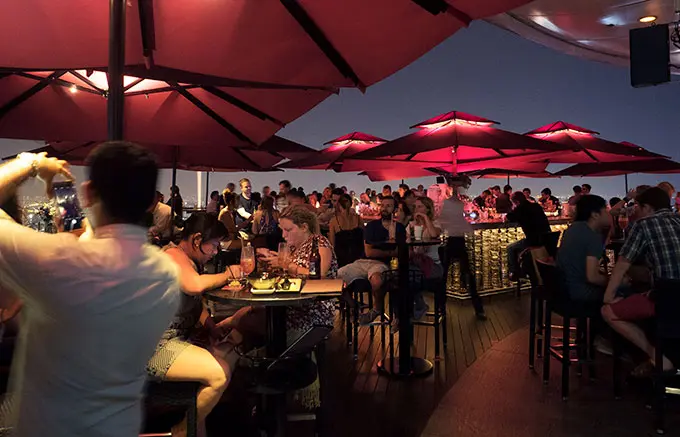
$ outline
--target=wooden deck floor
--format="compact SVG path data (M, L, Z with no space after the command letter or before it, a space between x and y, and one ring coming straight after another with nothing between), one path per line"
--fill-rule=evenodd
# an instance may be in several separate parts
M526 324L528 320L528 304L525 298L519 300L512 296L497 296L484 302L488 320L478 322L469 303L448 302L448 345L440 360L434 361L434 328L418 326L415 330L415 355L428 358L436 364L432 375L424 378L405 380L396 380L377 374L376 365L387 354L387 346L382 344L378 328L372 339L367 328L360 329L359 351L358 360L353 360L351 349L347 347L342 322L338 318L336 329L327 347L327 363L325 367L326 391L323 395L325 418L323 435L329 437L358 435L416 437L420 435L440 401L468 367L495 344Z

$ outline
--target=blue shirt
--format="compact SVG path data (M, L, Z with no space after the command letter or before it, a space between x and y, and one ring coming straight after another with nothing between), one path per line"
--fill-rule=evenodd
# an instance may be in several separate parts
M380 219L369 222L364 229L364 242L369 245L373 246L377 246L389 242L389 230L384 227L381 219ZM406 228L400 223L396 223L396 227L395 236L397 241L404 241L406 238ZM379 258L377 260L389 263L391 259Z

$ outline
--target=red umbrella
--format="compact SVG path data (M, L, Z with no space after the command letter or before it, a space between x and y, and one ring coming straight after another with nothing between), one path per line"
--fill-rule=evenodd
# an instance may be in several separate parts
M362 159L375 159L376 165L382 169L389 168L393 165L391 161L418 163L423 167L439 167L453 164L455 174L457 165L501 158L519 158L523 155L569 150L569 147L494 128L495 121L457 111L453 111L416 124L418 131L358 154L353 158ZM362 170L359 166L365 164L352 161L343 162L343 171ZM491 165L487 163L477 169Z
M610 162L598 163L584 163L573 165L555 173L558 176L616 176L637 173L667 174L672 173L680 173L680 163L668 159L660 158L655 159L648 159L629 161Z
M280 166L289 169L325 170L332 169L338 169L344 160L357 154L385 143L384 139L360 132L353 132L348 134L324 143L324 145L330 145L329 147L299 160L290 161Z
M156 155L160 168L176 169L196 171L272 171L274 165L280 162L282 158L279 154L257 149L252 149L228 147L218 151L214 148L203 146L196 147L154 144L142 144ZM66 160L73 165L85 165L85 159L91 151L99 142L92 141L81 143L56 141L31 151L35 153L46 152L51 156ZM293 143L300 147L305 147L291 141L276 136L262 144L266 148L271 148L279 144L287 144L291 148Z
M526 4L529 0L342 0L265 0L193 1L127 0L126 66L156 66L217 76L276 83L363 87L376 83L412 62L473 20L486 18ZM66 3L53 0L22 0L4 2L0 17L0 40L12 43L0 45L1 66L29 69L94 68L107 66L108 15L109 1L70 0Z
M458 164L458 173L478 178L506 178L511 177L524 178L549 178L555 176L545 170L546 164L540 163L527 163L522 170L517 169L513 170L504 168L491 168L468 170L468 168L474 168L474 165ZM359 173L368 177L373 182L427 177L436 175L447 174L452 174L452 165L442 167L418 169L414 168L372 169Z
M285 124L299 117L330 94L327 89L249 83L245 85L239 81L219 80L199 86L171 80L154 70L146 76L125 76L125 111L124 126L127 139L142 143L224 147L260 144L269 138ZM37 140L100 141L107 139L107 102L108 84L106 74L99 71L75 70L39 71L28 73L0 74L0 137ZM147 77L163 77L159 81Z
M606 162L655 158L665 158L665 156L654 153L630 143L618 143L605 140L596 136L598 132L561 121L558 121L533 130L524 135L547 140L572 148L571 152L556 153L548 159L550 163L581 163Z

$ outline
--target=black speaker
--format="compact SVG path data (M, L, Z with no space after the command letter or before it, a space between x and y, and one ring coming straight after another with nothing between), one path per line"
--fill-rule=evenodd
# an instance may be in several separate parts
M652 85L656 85L670 81L670 59L669 30L667 25L663 24L643 28L633 29L629 31L630 51L630 67L631 83L633 87L639 87Z

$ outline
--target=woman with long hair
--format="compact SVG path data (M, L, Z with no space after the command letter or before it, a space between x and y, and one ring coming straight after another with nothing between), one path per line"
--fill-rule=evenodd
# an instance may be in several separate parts
M336 234L342 231L350 231L357 228L360 228L361 224L360 217L357 215L352 207L352 200L350 196L344 193L339 199L334 215L329 224L329 240L334 248L336 245Z
M253 222L252 231L255 236L261 236L265 241L266 247L274 251L277 248L281 238L281 232L278 226L279 220L279 212L274 209L274 198L270 196L265 196L257 211L253 214Z
M226 329L235 327L238 322L248 311L240 311L216 325L202 303L202 294L206 291L222 287L230 281L240 277L240 267L231 265L225 273L211 274L201 274L204 265L218 252L221 241L227 236L227 230L214 215L201 212L192 215L185 223L179 244L170 244L163 249L179 267L181 292L180 306L170 325L163 335L154 354L148 363L147 370L151 377L168 381L195 381L201 384L197 397L198 424L202 426L206 417L218 402L230 381L232 370L237 358L232 348L240 334L232 330L227 337L223 334ZM199 331L198 327L203 327L216 345L209 350L196 344ZM185 419L173 428L172 437L185 436L187 432L187 424Z
M217 219L225 226L227 233L225 240L230 242L230 249L239 249L241 246L241 240L239 239L240 231L244 226L245 222L238 224L236 222L236 214L238 195L232 192L226 192L223 196L224 203L225 205L220 212Z

